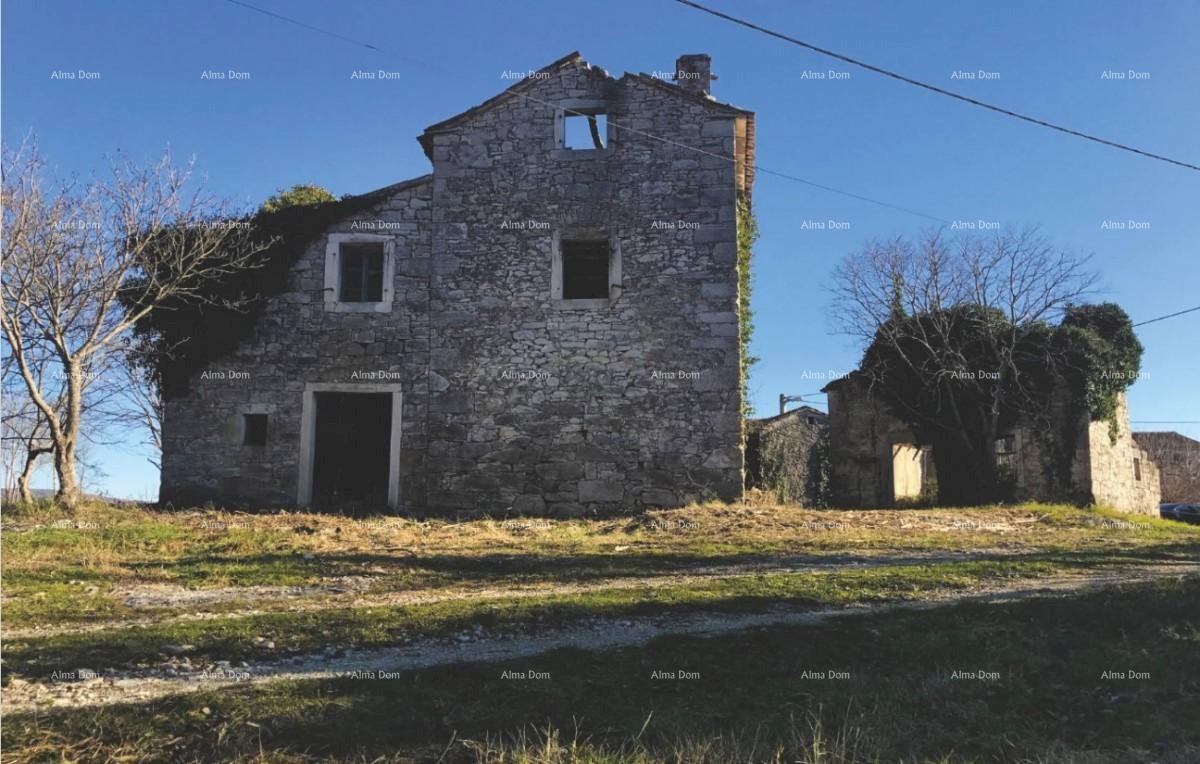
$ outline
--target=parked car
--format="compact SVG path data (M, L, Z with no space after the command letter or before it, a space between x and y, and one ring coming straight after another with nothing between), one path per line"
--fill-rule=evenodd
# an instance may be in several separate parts
M1200 524L1200 504L1179 504L1175 507L1176 519L1181 521L1196 524Z
M1200 524L1200 504L1180 503L1164 503L1160 505L1160 518L1199 524Z

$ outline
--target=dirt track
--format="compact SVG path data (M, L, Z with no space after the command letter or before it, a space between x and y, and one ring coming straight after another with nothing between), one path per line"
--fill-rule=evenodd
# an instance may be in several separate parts
M4 693L4 711L11 712L50 706L77 708L123 702L142 702L173 694L234 685L258 684L280 680L334 678L351 672L411 670L449 664L522 658L562 648L599 651L640 645L666 635L712 636L770 626L815 624L831 618L943 607L963 602L999 602L1066 594L1131 581L1200 574L1200 562L1144 566L1074 577L1056 577L981 588L969 592L949 591L924 600L811 611L777 609L770 612L750 614L698 614L612 619L591 619L565 627L532 634L488 634L481 631L380 649L360 650L329 648L321 653L235 667L217 664L165 676L161 669L104 672L100 677L83 681L33 682L14 679ZM598 581L579 588L601 586Z

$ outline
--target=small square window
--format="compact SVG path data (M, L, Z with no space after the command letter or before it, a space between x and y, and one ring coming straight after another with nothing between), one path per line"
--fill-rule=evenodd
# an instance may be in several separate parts
M343 243L340 248L340 256L339 301L344 302L381 302L383 298L384 244L373 243Z
M563 300L588 299L609 299L609 263L610 253L608 240L563 240L561 244L562 250L562 296Z
M243 444L250 446L265 446L267 441L267 425L268 419L267 414L243 414L244 424Z
M564 110L564 148L575 150L593 150L605 148L607 139L607 118L603 112L594 112L582 113L578 110Z

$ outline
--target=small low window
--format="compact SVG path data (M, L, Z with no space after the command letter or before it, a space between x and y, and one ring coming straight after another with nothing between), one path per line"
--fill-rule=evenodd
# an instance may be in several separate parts
M267 441L267 423L268 419L267 414L243 414L244 426L243 444L250 446L265 446Z
M607 132L607 121L606 116L603 112L587 113L581 113L577 110L564 110L565 123L564 128L564 148L576 150L587 150L602 149L606 148Z
M373 243L343 243L340 248L340 257L339 300L343 302L381 302L383 298L384 244Z
M1133 462L1134 472L1134 476L1136 481L1142 481L1141 463L1139 458L1134 458Z
M610 249L608 240L563 240L562 245L562 296L563 300L586 299L605 299L609 297L609 265Z

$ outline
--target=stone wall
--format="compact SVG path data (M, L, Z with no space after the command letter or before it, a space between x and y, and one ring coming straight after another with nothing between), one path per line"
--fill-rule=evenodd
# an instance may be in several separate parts
M905 424L890 413L878 398L870 395L866 382L859 377L852 375L826 386L829 414L830 440L830 500L833 506L850 508L863 507L887 507L893 505L893 446L898 443L910 443L915 440Z
M1162 502L1177 503L1200 503L1200 442L1175 432L1133 432L1134 441L1149 455L1159 469Z
M301 495L302 399L312 384L401 384L402 393L399 510L421 514L531 513L567 516L626 512L706 497L737 498L742 487L736 256L736 196L750 174L746 166L610 127L606 150L572 151L560 147L557 103L601 102L613 122L720 155L740 157L752 135L744 113L633 75L616 80L575 56L529 84L525 97L507 97L430 128L421 140L433 164L433 177L399 185L384 206L337 225L298 257L287 291L271 300L250 339L211 367L227 375L193 379L187 394L166 404L161 498L165 501L288 506ZM394 301L389 312L339 312L326 309L325 257L330 234L365 233L387 236L395 252ZM579 232L607 236L620 257L619 276L605 304L574 305L554 297L553 256L563 237ZM242 414L268 413L267 446L241 446Z
M1111 439L1108 421L1091 422L1088 426L1089 457L1088 466L1090 492L1094 503L1113 507L1125 512L1158 516L1160 500L1160 485L1158 468L1148 454L1137 445L1131 434L1126 398L1123 394L1119 399L1116 420L1118 424L1116 442Z

